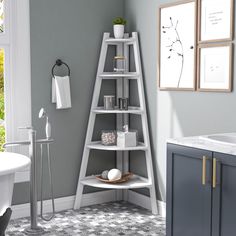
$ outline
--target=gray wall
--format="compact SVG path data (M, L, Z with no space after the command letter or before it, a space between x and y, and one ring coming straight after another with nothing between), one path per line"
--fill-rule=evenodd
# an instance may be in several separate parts
M169 137L176 137L196 135L221 132L232 132L236 130L236 93L214 93L180 92L167 92L159 91L157 87L157 12L159 5L175 1L157 0L125 0L125 16L128 21L128 26L130 31L138 31L140 36L141 50L145 81L145 87L146 91L151 135L153 147L153 158L155 166L155 171L156 183L159 189L158 198L165 201L166 171L166 139ZM131 159L131 166L140 166L140 172L143 172L144 160L139 156Z
M127 18L129 31L138 31L140 36L140 42L143 65L144 79L149 121L158 199L165 200L166 156L166 138L174 137L233 131L236 129L236 93L221 93L169 92L160 92L157 87L157 10L159 5L171 1L159 0L101 0L97 1L91 0L30 0L31 6L31 49L32 71L32 95L33 125L38 131L38 136L43 137L44 122L37 119L37 114L41 106L46 108L50 115L53 126L53 136L56 140L52 148L54 178L55 182L55 197L61 197L75 194L88 118L102 35L104 31L112 31L111 21L114 16L123 15ZM57 111L50 102L51 68L56 58L64 59L71 66L72 109ZM114 165L114 152L109 157L104 152L99 159L92 152L89 173L97 173L103 169L105 162L108 168ZM28 196L28 183L15 185L13 203L17 204L27 202ZM131 170L138 169L141 174L146 175L143 156L138 152L131 154ZM102 115L96 125L108 129L107 124L115 125L112 121L113 117L106 118ZM115 88L111 82L104 85L103 94ZM132 102L137 103L135 89L131 89ZM139 121L131 117L133 127L139 127ZM95 136L99 135L99 130L97 126ZM46 193L45 198L49 197Z
M91 0L30 0L31 48L32 78L32 112L33 126L38 130L37 137L43 137L45 121L38 119L38 112L41 107L45 107L50 116L50 120L52 124L52 134L55 139L55 143L51 147L53 162L53 166L55 197L71 196L75 194L87 125L98 61L103 32L112 32L112 19L117 16L123 15L123 1L119 0L101 0L97 1ZM72 109L64 110L56 110L54 105L50 102L51 90L51 69L57 58L60 58L68 63L71 69L71 77ZM114 153L109 154L100 152L100 157L95 156L93 151L91 158L90 166L88 172L91 174L99 173L104 167L111 168L114 164ZM13 204L18 204L28 202L29 190L27 182L21 184L16 184L14 191ZM106 129L113 128L115 124L112 116L108 117L100 116L95 128L95 137L101 133L98 127ZM114 89L114 82L104 84L102 94L111 93L111 89ZM58 71L59 74L66 74L66 71ZM50 189L45 185L46 192ZM49 176L45 173L45 179ZM45 198L48 198L48 194L45 194Z

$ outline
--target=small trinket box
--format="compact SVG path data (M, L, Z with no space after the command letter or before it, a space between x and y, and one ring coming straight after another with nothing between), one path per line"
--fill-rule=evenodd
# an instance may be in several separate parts
M117 138L116 131L112 130L103 130L101 136L101 140L103 145L108 146L112 145L116 145Z
M121 132L123 131L118 131L117 134L117 146L120 147L133 147L137 146L137 134L138 134L137 130L128 130L128 126L125 126L125 131Z

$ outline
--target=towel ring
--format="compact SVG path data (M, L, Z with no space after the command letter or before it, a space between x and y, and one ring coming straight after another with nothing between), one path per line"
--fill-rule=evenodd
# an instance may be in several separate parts
M52 76L55 77L54 72L54 70L56 66L60 66L65 65L67 67L68 71L68 76L70 76L70 69L68 65L69 64L67 64L61 60L59 59L57 59L55 64L52 68Z

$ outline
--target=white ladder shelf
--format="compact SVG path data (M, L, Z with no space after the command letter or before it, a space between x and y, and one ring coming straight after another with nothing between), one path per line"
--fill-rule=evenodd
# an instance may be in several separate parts
M153 214L157 214L157 207L155 186L149 134L146 109L141 63L138 36L137 32L133 32L132 37L128 37L127 33L123 39L115 39L110 37L110 33L104 33L100 55L92 102L91 109L85 143L82 159L74 206L74 209L80 209L83 191L84 186L90 186L98 188L111 189L117 189L117 200L127 200L128 189L147 188L150 190L150 196L152 212ZM96 176L86 176L86 172L87 168L90 151L91 149L113 151L117 151L117 168L121 170L123 173L129 171L129 151L133 151L140 150L145 152L147 175L147 179L141 176L135 175L127 182L118 184L109 184L101 182L94 177ZM128 124L129 114L135 114L141 116L143 135L144 143L139 142L136 147L130 147L122 148L115 146L103 146L100 141L93 142L92 139L96 116L100 114L116 114L117 129L120 131L124 124ZM109 79L116 79L116 93L117 97L129 97L129 80L136 80L137 82L140 107L131 106L126 110L120 110L116 109L112 110L106 110L98 105L102 81ZM104 72L106 57L109 44L110 45L116 45L116 55L124 55L128 60L129 56L129 46L133 46L135 66L137 72L129 72L129 65L126 63L125 73Z

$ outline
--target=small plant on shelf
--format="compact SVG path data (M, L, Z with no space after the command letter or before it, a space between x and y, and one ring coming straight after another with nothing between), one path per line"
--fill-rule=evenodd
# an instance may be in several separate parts
M124 18L120 17L117 17L113 19L113 25L114 37L120 39L124 37L124 28L127 22Z
M113 24L116 25L126 25L127 21L123 18L121 17L117 17L113 19Z

